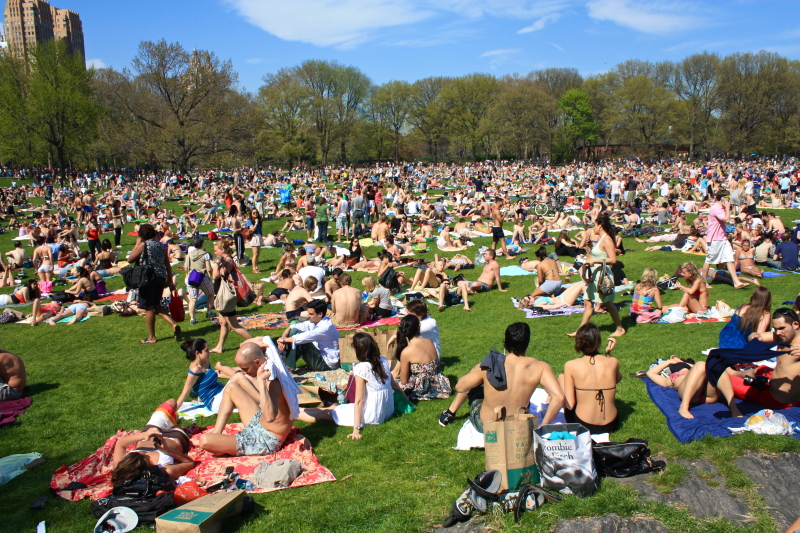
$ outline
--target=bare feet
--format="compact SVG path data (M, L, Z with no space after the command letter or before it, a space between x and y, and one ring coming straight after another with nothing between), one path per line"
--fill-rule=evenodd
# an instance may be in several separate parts
M694 417L690 412L688 408L685 408L681 407L678 411L680 415L687 419L694 419Z
M740 283L740 284L734 286L734 289L740 289L745 287L749 284L744 283ZM743 415L738 415L741 416Z
M623 328L617 328L615 332L609 336L612 337L618 337L624 335L626 332L627 331Z
M211 350L210 349L210 353L214 353L219 354L223 353L223 350L220 348L215 348Z
M729 408L731 417L741 417L745 416L741 412L736 405L733 405Z
M56 325L56 323L53 319L49 319L47 322L49 325L54 326Z
M437 307L439 312L443 312L445 308L445 306L441 305Z
M576 337L577 333L578 332L575 332L567 334L568 337L572 337L572 338Z

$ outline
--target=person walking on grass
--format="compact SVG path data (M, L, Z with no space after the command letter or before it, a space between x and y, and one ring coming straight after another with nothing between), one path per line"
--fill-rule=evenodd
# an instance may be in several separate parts
M735 289L743 288L747 285L740 282L736 273L733 249L727 237L726 225L730 220L730 203L727 191L721 190L716 193L716 203L709 209L708 224L706 238L708 251L701 274L702 279L706 279L711 264L725 264L730 275Z

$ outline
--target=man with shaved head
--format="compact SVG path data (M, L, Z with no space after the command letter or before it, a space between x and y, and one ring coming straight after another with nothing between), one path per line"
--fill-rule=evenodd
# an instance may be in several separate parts
M212 433L201 436L200 447L215 454L236 456L272 454L279 450L291 430L293 421L299 411L297 403L297 388L279 356L270 337L258 337L243 342L235 355L235 363L240 368L224 389L216 424ZM222 434L234 408L238 409L241 420L245 427L236 435Z

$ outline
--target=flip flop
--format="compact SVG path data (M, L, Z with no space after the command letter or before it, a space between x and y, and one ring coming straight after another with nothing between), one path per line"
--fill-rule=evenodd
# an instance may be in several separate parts
M142 339L141 341L140 339L140 344L147 344L154 343L157 341L151 341L148 339Z
M173 329L175 341L181 342L182 338L182 331L180 326L176 326L174 330Z

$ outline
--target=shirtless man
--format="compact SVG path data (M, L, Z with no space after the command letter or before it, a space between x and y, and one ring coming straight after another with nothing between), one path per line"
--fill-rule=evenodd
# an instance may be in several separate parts
M242 343L235 357L235 363L240 369L225 387L215 427L212 433L201 435L199 443L200 447L215 454L237 456L265 455L277 452L291 431L294 418L300 413L296 403L290 407L285 394L296 394L299 390L285 392L277 372L271 372L268 367L284 366L269 337L256 337ZM238 409L244 428L236 435L222 434L234 408Z
M327 301L330 303L332 300L332 294L341 288L340 277L343 272L342 269L337 267L331 271L331 278L325 282L324 287L324 291L326 295Z
M760 366L753 372L757 376L766 376L769 380L769 384L761 390L757 387L744 384L744 377L723 372L718 381L717 387L727 402L731 416L736 417L743 416L733 398L744 399L769 409L781 409L800 405L800 388L796 385L800 376L800 319L794 311L788 308L779 308L772 315L773 339L768 339L769 334L754 333L750 338L782 343L784 349L788 347L791 351L777 351L777 364L774 370L767 366Z
M26 384L26 370L23 361L17 356L4 350L0 349L0 401L7 401L16 400L21 398Z
M349 273L343 272L339 277L340 288L332 293L330 301L331 303L331 319L336 328L356 326L361 324L366 320L368 312L367 307L363 302L361 291L351 286L352 278Z
M484 253L484 257L487 262L482 271L477 281L471 282L466 280L458 282L457 289L463 300L465 311L471 311L468 299L470 293L488 292L493 286L496 280L499 292L508 292L502 288L500 276L500 268L499 263L495 260L496 254L495 249L487 249Z
M36 240L37 248L34 249L32 260L37 269L38 274L41 281L52 281L53 277L53 266L54 262L51 248L45 241L45 237L41 236Z
M774 233L779 238L786 239L786 230L784 225L780 219L776 217L774 213L766 213L764 218L764 222L766 222L766 226L765 231Z
M492 234L493 241L491 249L495 251L498 240L501 244L504 257L509 257L506 245L505 238L502 226L503 220L503 215L500 211L504 204L504 199L497 197L491 211L491 216L493 221ZM498 282L499 280L499 273L498 275Z
M504 348L508 355L504 355L494 350L479 364L474 366L470 372L458 380L455 388L457 393L449 407L439 415L439 423L444 426L452 422L460 406L467 400L469 391L483 385L485 399L472 402L483 402L480 406L479 417L469 416L478 431L483 432L483 422L495 420L495 407L504 407L507 417L521 410L527 412L531 395L540 384L551 397L546 414L540 422L542 426L552 423L562 406L565 396L551 368L547 363L525 355L530 339L530 326L523 322L517 322L508 326L505 332ZM495 387L490 380L494 380L499 373L503 376L500 380L501 387ZM477 412L477 404L470 408L471 413ZM502 364L503 372L498 368Z
M316 277L310 276L301 284L297 284L289 293L285 300L285 310L287 319L291 320L299 317L305 308L305 304L313 300L311 293L317 290L319 283Z
M378 221L374 224L372 229L371 236L374 242L378 242L383 243L386 237L390 232L390 227L387 222L387 218L385 215L381 214L378 219Z
M285 302L292 289L295 287L295 282L292 276L292 273L290 269L283 269L281 273L282 279L277 283L277 287L268 295L267 300L269 302L273 302L279 300L279 299Z
M7 257L8 267L11 269L15 269L22 268L22 266L25 262L27 258L26 256L26 252L20 241L14 241L14 248L10 251L6 252L5 255Z

